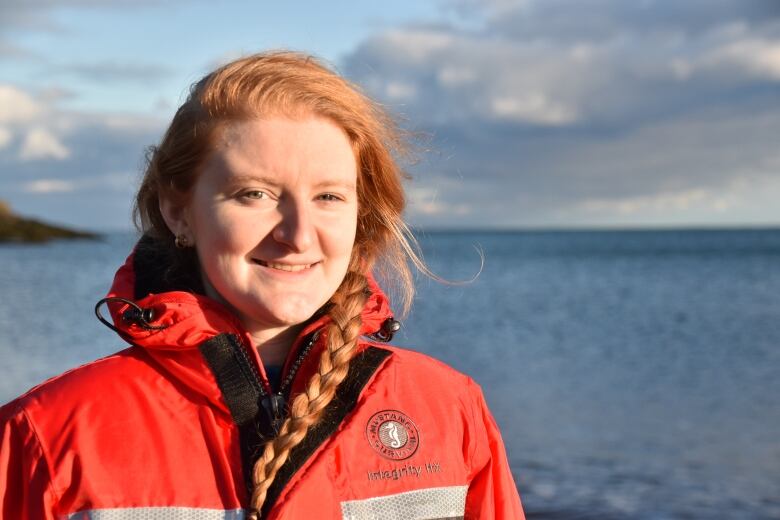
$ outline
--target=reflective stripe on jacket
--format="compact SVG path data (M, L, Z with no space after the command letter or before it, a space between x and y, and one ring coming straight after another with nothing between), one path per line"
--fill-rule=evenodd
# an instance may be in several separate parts
M0 409L0 519L193 520L244 519L249 493L248 472L273 428L260 402L268 386L259 357L237 319L217 302L191 292L159 289L134 276L144 261L137 251L119 271L109 296L125 298L147 312L148 321L139 320L131 304L116 302L110 305L116 328L134 346L53 378ZM318 424L293 451L270 488L262 516L270 520L307 519L524 519L500 435L478 386L468 377L425 355L368 340L362 341L346 378ZM302 390L318 363L327 316L310 322L292 349L282 375L282 379L304 347L310 348L292 382L292 395ZM391 315L387 300L371 279L372 294L363 310L363 335L376 334ZM309 346L305 338L317 338Z

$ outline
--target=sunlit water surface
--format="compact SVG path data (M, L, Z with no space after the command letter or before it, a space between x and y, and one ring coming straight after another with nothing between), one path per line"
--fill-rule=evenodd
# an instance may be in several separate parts
M416 303L395 342L430 354L473 376L482 386L503 434L513 469L529 518L594 519L780 518L780 231L729 231L486 233L429 234L420 239L432 270L451 281L472 278L481 265L474 244L485 253L485 267L474 283L448 286L420 278ZM134 242L132 235L110 235L103 241L57 242L41 246L0 245L0 402L4 402L51 375L122 348L122 342L93 318L93 309Z

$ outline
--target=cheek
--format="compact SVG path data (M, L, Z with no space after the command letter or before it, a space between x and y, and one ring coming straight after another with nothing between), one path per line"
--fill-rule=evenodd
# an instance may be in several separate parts
M332 237L330 248L334 254L341 256L349 256L353 248L355 239L355 235L354 231L348 229L341 232L339 236Z
M251 221L245 221L226 211L215 210L198 221L198 228L196 233L202 236L201 244L204 248L204 252L219 256L234 253L240 253L254 237L258 226L253 226Z
M331 289L335 291L343 280L349 268L353 254L355 233L349 226L343 226L338 234L331 235L330 240L327 246L326 253L332 260L330 272L331 282L335 286Z
M320 237L321 242L328 253L337 256L350 255L355 242L357 221L357 216L355 211L355 215L350 215L350 218L343 218L329 222L325 222L321 231Z

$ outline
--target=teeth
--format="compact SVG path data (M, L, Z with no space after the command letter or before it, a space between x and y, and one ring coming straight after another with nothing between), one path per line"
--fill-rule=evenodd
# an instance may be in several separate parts
M304 270L310 268L312 264L293 265L285 264L281 264L265 262L261 262L264 266L275 269L285 271L292 272L296 272Z

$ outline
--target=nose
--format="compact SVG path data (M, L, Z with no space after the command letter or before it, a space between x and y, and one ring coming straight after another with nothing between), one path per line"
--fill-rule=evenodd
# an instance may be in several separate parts
M305 251L312 245L314 234L313 221L306 205L294 200L288 200L280 204L280 220L273 230L272 235L275 241L285 245L294 252L301 252Z

